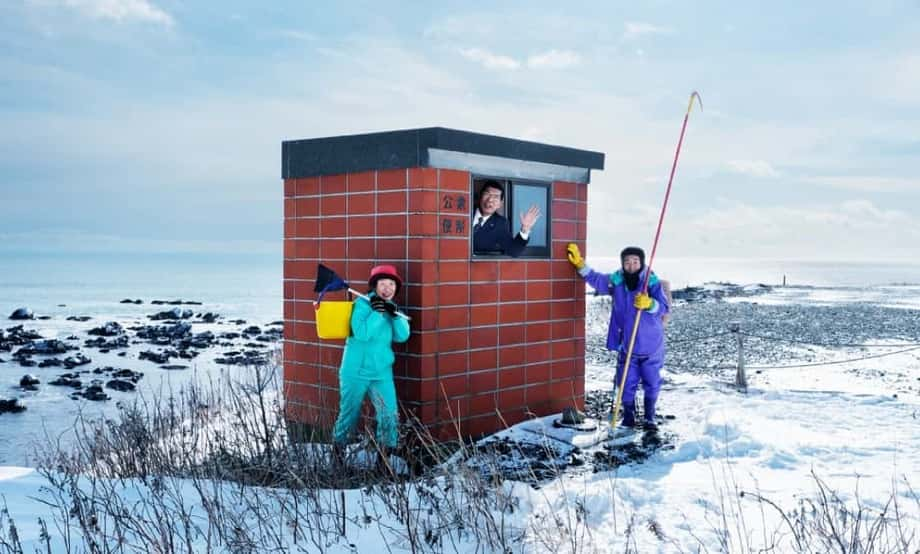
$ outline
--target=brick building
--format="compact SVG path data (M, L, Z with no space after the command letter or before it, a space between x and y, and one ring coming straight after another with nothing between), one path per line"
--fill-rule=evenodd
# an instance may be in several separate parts
M585 248L587 192L591 169L603 169L604 154L443 128L419 129L283 142L284 216L284 382L288 419L314 431L330 429L338 409L337 374L345 341L320 340L316 337L313 288L318 262L331 267L355 288L364 292L371 267L381 263L394 264L405 281L397 301L411 317L412 336L406 345L396 345L395 381L400 403L443 438L456 438L456 421L464 438L489 433L534 415L547 415L584 402L584 284L565 259L565 244L573 241ZM499 180L506 188L505 213L517 230L517 214L535 202L544 212L521 258L473 254L471 247L471 216L478 188L486 177Z

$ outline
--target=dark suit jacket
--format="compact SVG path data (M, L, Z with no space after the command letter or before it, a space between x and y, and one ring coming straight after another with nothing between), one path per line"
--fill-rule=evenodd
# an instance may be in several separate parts
M523 239L518 233L512 235L509 222L506 218L495 212L479 230L473 232L473 247L475 255L499 255L503 254L515 257L520 256L529 241ZM474 218L470 226L475 224Z

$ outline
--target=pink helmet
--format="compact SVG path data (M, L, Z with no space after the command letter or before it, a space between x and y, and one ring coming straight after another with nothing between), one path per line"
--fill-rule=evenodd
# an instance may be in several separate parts
M377 281L383 278L392 279L396 284L396 293L397 295L402 285L402 281L398 275L396 268L392 265L378 265L371 269L368 285L372 289L376 288Z

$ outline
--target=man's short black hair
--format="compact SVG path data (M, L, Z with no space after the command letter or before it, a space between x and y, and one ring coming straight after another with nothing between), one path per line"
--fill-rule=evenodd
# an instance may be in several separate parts
M489 179L484 181L482 185L479 189L477 195L477 200L481 197L482 193L485 189L490 188L498 190L501 192L501 200L504 200L504 196L505 192L504 187L499 181L493 179Z

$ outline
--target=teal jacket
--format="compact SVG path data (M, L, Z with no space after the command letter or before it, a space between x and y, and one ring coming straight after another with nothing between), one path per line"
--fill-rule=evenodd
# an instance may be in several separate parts
M354 303L351 319L351 334L347 339L340 372L372 379L388 378L392 376L392 366L395 358L391 343L402 343L408 340L410 333L409 323L406 319L374 311L367 300L358 297ZM370 292L369 297L373 298L375 294Z

